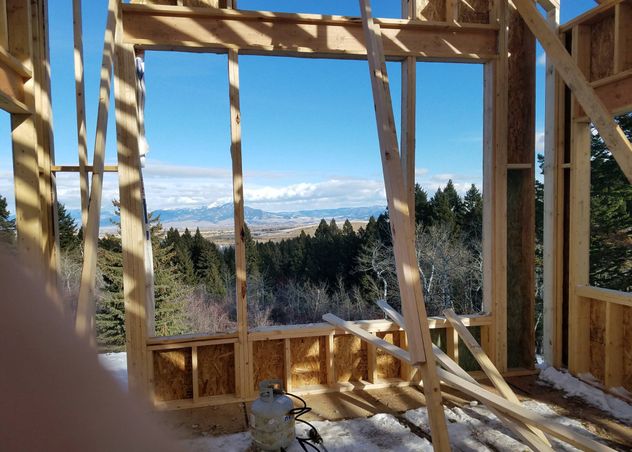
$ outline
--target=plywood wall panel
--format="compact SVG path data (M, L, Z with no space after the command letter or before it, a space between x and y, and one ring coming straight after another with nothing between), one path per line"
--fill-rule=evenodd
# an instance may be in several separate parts
M153 358L154 382L154 393L156 401L164 401L190 399L193 397L192 372L192 352L190 348L177 349L162 351L155 351Z
M605 359L605 331L606 305L604 302L596 300L585 301L590 304L590 373L601 382L604 382Z
M284 374L284 340L271 340L269 341L257 341L253 343L253 389L258 392L259 388L259 383L264 380L276 379L283 380Z
M325 344L325 337L309 337L307 338L291 339L290 344L292 388L295 388L326 383Z
M350 335L338 335L334 337L334 369L337 382L341 382L356 381L361 379L368 380L367 359L367 353L366 344L357 337Z
M376 364L377 376L379 379L398 378L401 372L401 361L379 349L376 349ZM388 333L377 333L377 336L394 345L400 347L400 336L399 332L390 332Z
M234 344L224 344L198 347L197 351L198 357L198 388L200 397L230 394L235 393L235 363Z
M593 81L613 75L614 71L614 16L609 16L591 25L591 42L590 75L590 80Z
M490 0L458 0L458 21L465 23L483 23L481 24L489 23L490 13Z

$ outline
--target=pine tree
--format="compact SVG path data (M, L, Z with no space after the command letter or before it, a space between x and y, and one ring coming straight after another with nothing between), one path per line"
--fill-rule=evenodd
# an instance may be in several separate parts
M0 195L0 242L9 243L13 243L15 240L15 220L10 219L10 213L8 209L7 202L6 198Z
M75 248L80 244L78 236L78 229L75 221L68 212L63 204L58 201L57 206L58 224L60 248L63 250L69 250Z
M475 185L473 183L470 188L466 193L463 199L462 208L461 228L466 240L480 241L482 237L483 205L482 195Z
M415 206L415 218L416 224L422 224L426 226L431 226L433 221L431 206L429 202L427 193L419 184L415 184L414 190Z
M123 289L123 259L120 238L113 236L107 236L99 241L98 258L98 268L102 276L102 283L97 300L96 326L97 330L97 343L107 351L123 351L125 346L125 313Z

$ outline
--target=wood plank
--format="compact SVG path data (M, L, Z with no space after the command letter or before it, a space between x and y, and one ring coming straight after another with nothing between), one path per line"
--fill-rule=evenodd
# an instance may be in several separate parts
M85 232L87 227L88 215L88 206L89 188L88 173L86 169L88 162L85 99L84 65L82 32L82 0L73 0L73 27L74 49L75 90L76 106L77 135L78 149L78 155L80 179L80 189L82 220L82 226Z
M595 91L610 113L614 116L626 113L632 110L632 70L628 70L617 74L591 83ZM585 122L589 120L584 111L578 107L574 114L574 120Z
M192 349L192 353L191 357L192 361L192 395L194 404L199 400L199 385L198 362L198 347L193 345Z
M558 72L592 121L628 180L632 183L632 145L627 139L623 131L613 120L610 113L588 82L586 78L557 36L549 28L533 3L528 0L515 0L515 5L529 27L538 39L554 64Z
M95 316L96 312L96 280L98 244L101 216L101 211L103 184L103 173L111 87L114 46L119 0L110 0L108 7L108 16L105 34L100 77L99 100L93 160L92 182L87 215L84 232L83 251L83 259L75 325L76 332L81 337L94 343L96 332ZM121 218L123 214L121 205ZM85 128L85 116L83 119Z
M285 391L290 392L292 391L292 361L291 344L290 339L284 339L284 375L283 382L284 380Z
M560 292L563 276L560 272L559 262L563 245L559 239L559 234L561 226L561 210L557 201L563 195L559 152L563 151L557 146L558 140L556 123L558 98L555 68L547 56L546 67L545 96L545 145L543 171L544 175L543 259L543 349L545 360L558 368L561 363L561 316L558 317L558 304L562 303ZM553 8L547 12L547 24L557 35L559 26L559 8Z
M76 165L51 165L51 172L80 172L80 166ZM118 172L118 169L117 165L104 165L103 172ZM94 166L90 165L86 165L85 170L89 173L94 171Z
M623 321L626 308L621 305L609 302L606 306L605 331L605 345L604 386L608 388L615 388L623 385L625 371L624 368L624 346L629 346L629 344L625 344L624 335L624 325Z
M548 418L531 411L517 404L511 402L478 386L467 381L444 370L440 369L438 371L439 376L444 383L480 401L489 407L491 406L504 413L527 424L531 425L557 438L582 450L589 451L596 451L611 452L614 450L600 443L561 424L552 421Z
M485 345L495 365L502 371L507 370L507 180L507 168L508 68L507 2L497 2L495 14L503 32L499 33L499 59L485 64L484 73L484 95L483 206L483 296L484 311L493 314L494 322L485 334L487 339Z
M8 32L7 13L7 9L6 0L0 0L0 48L7 49L8 47Z
M615 74L626 70L632 68L632 4L628 3L618 3L615 7L615 24L614 49L615 53L614 58L614 72Z
M363 36L361 19L351 17L233 10L227 9L188 9L165 6L124 4L123 9L124 26L126 33L125 42L147 49L154 49L190 51L224 52L228 49L238 50L240 54L259 54L313 57L364 59L367 54ZM466 24L452 25L400 19L382 19L375 22L383 28L385 57L398 60L409 56L421 59L439 59L449 61L485 61L497 56L496 38L497 30L493 25Z
M7 61L0 59L0 108L10 113L23 114L29 113L30 109L25 103L26 101L24 89L25 79Z
M402 170L396 131L380 26L373 21L370 0L360 0L363 27L368 53L368 59L385 185L390 218L391 233L404 316L407 321L407 330L409 342L409 351L413 364L418 367L424 382L424 392L428 409L434 451L449 450L449 438L442 404L440 386L436 374L436 365L433 359L428 359L432 354L432 343L427 322L427 317L415 249L414 235L410 225L410 213L404 188Z
M148 378L146 366L147 360L147 350L145 345L147 338L147 309L146 304L147 275L145 269L145 236L144 211L142 203L139 146L138 113L136 93L136 78L135 55L133 47L122 42L123 30L119 12L115 36L114 90L115 94L119 187L121 210L121 236L123 252L125 319L128 378L130 391L143 397L147 394Z
M238 55L236 51L230 50L228 54L228 72L229 86L231 153L234 214L236 291L237 331L242 354L239 358L242 362L242 369L248 369L248 358L246 344L248 340L247 289L245 233L244 204L243 183L242 156L241 119L239 87L239 78ZM247 388L246 373L240 376L243 381L243 388ZM245 393L239 395L245 396Z
M468 349L481 367L492 383L505 399L519 405L520 402L518 398L489 358L485 353L469 330L461 323L458 317L452 309L445 309L444 314ZM550 444L542 432L536 428L530 427L530 430L549 446Z
M610 304L616 304L628 307L632 307L632 293L615 290L596 287L588 285L578 284L575 289L575 292L578 296L606 302Z
M336 379L334 369L334 335L335 334L331 333L326 336L325 347L326 370L327 380L327 385L335 385Z

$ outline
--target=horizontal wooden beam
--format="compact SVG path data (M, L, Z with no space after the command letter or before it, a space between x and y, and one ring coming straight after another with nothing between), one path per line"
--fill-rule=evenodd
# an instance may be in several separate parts
M188 8L168 6L125 4L123 8L123 27L125 31L124 41L143 49L157 50L197 51L222 53L230 49L238 50L240 54L257 54L344 59L365 59L367 54L361 19L352 17L204 8ZM496 57L498 28L494 25L466 24L452 24L404 19L381 19L375 21L382 28L385 56L391 60L400 60L406 57L435 61L457 61L482 62Z
M584 285L576 285L576 292L577 295L585 298L612 303L629 307L632 307L632 293Z
M77 165L54 165L50 167L52 172L80 172L80 167ZM116 165L104 165L104 172L118 172L118 166ZM91 173L94 169L92 165L86 165L86 171Z
M609 77L592 82L591 85L598 96L612 115L617 116L632 111L632 69ZM579 107L579 111L575 119L581 121L587 121L588 119L584 111Z
M0 57L0 108L10 113L23 114L28 114L29 110L25 103L25 99L24 84L26 79L13 63L10 62L14 60Z

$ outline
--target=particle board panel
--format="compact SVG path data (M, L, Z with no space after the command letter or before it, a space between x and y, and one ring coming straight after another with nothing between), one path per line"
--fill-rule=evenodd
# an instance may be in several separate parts
M175 400L192 399L193 395L192 376L192 352L191 347L171 350L153 352L154 392L155 400L159 402Z
M632 391L632 347L628 346L623 346L623 355L624 364L623 368L624 372L623 379L623 387L629 391ZM632 344L632 308L624 307L624 313L622 317L623 327L623 332L624 344Z
M606 305L603 301L586 299L583 301L589 303L590 307L590 369L590 373L601 382L604 382L605 348L605 329Z
M457 7L458 21L465 23L477 23L484 24L489 23L490 15L490 0L459 0Z
M253 344L253 388L258 394L259 387L259 383L264 380L276 379L283 380L285 368L284 351L284 340L270 340L268 341L255 341Z
M359 338L352 335L336 335L334 338L334 365L335 377L337 382L344 382L361 380L368 380L367 351L367 345Z
M302 338L290 339L291 375L293 388L322 384L326 384L326 368L325 337L310 337Z
M198 361L198 388L200 397L231 394L235 393L235 348L233 343L227 344L204 346L197 347Z
M376 350L376 370L378 379L399 378L401 373L401 361L379 349ZM385 332L383 333L377 333L377 336L394 345L400 347L400 336L399 332Z
M419 12L422 19L430 21L442 21L446 20L446 2L451 0L418 0L421 4L419 7Z
M609 16L591 25L590 60L590 80L595 81L613 75L614 71L614 16Z

